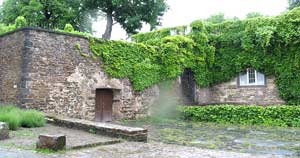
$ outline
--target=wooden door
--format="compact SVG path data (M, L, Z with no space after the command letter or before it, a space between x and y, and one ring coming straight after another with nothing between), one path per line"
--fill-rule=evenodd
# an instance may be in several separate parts
M112 111L113 95L113 91L110 89L97 89L96 92L96 97L95 114L95 121L101 121L105 122L112 121Z

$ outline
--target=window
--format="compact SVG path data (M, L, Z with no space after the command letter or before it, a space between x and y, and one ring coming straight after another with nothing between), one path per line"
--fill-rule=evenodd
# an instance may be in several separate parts
M263 85L265 85L265 78L264 74L261 73L252 68L248 68L247 70L241 73L240 72L239 79L239 85L242 86Z

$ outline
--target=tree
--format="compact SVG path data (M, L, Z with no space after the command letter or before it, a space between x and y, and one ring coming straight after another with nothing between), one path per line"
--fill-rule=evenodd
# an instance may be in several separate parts
M290 10L296 7L300 7L300 0L288 0L289 6L289 8Z
M159 24L159 19L165 12L168 8L167 3L166 5L166 0L85 0L85 6L90 9L96 9L102 12L106 19L106 28L104 34L101 36L106 39L110 39L113 25L118 22L122 27L128 34L132 34L137 33L137 30L142 28L143 22L150 24L152 30Z
M24 16L29 26L34 26L53 29L55 28L64 29L65 24L69 23L75 27L75 29L88 32L92 32L92 19L90 15L91 12L87 10L83 7L82 0L5 0L0 11L1 20L0 21L6 25L13 24L15 20L18 16Z
M226 20L225 17L224 13L220 13L212 15L206 19L205 20L205 21L215 24L220 23Z
M259 12L251 12L246 15L246 19L254 18L259 17L264 17L262 16L264 15Z

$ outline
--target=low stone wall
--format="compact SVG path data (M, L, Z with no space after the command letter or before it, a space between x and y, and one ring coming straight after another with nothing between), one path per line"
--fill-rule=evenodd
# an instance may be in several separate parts
M272 76L266 79L266 86L238 86L237 78L235 78L229 82L224 83L220 84L207 88L201 88L197 87L195 93L195 102L201 105L210 104L222 104L226 103L233 104L248 104L265 105L269 105L284 104L285 102L279 96L277 88L275 84L275 80Z
M88 132L92 131L96 133L94 134L104 135L112 137L122 138L130 141L147 142L147 129L140 128L134 127L130 127L119 125L108 123L99 122L95 122L84 120L70 118L66 118L54 117L48 116L48 123L51 123L57 125L75 129L88 131Z

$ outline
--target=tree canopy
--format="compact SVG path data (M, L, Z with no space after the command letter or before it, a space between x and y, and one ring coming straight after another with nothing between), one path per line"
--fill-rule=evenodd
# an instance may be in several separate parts
M254 18L259 17L263 17L264 15L262 13L258 12L251 12L247 14L246 15L246 19Z
M223 13L217 13L219 14L214 14L212 15L206 19L204 20L213 24L215 24L220 23L226 20L225 18L225 14Z
M165 12L168 8L167 3L166 5L166 0L134 0L136 1L128 0L85 0L85 6L90 9L94 10L95 9L101 11L105 15L107 22L105 31L102 37L106 39L110 39L112 30L113 24L119 23L122 27L128 34L132 34L137 33L138 30L142 28L144 22L150 24L152 30L159 24L160 18Z
M0 22L1 22L7 25L13 24L18 16L24 16L29 26L33 26L51 29L57 28L62 29L64 28L65 24L69 23L73 25L77 31L78 30L88 32L92 32L92 20L91 16L90 16L92 12L87 10L83 5L82 0L5 0L0 10Z
M296 7L300 7L300 0L288 0L289 4L289 9L292 9Z

